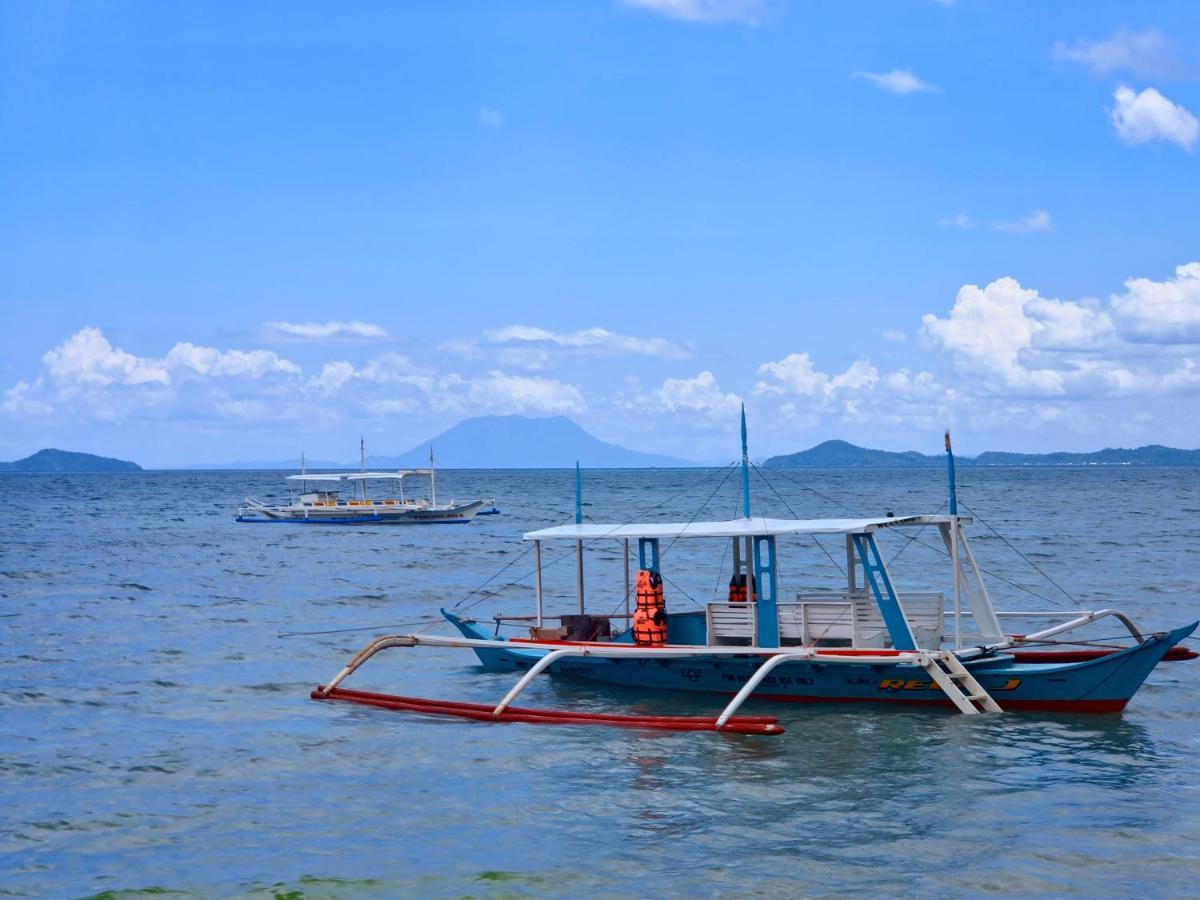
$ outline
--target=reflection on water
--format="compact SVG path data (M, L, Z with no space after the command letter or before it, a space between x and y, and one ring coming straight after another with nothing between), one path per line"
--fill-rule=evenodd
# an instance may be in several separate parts
M1200 737L1196 663L1160 667L1123 716L1010 715L968 718L931 710L760 704L788 728L781 739L564 727L493 726L312 703L305 698L370 636L339 633L279 640L277 633L428 621L522 551L521 532L570 517L573 473L449 473L444 478L457 495L497 495L504 515L458 529L322 529L237 526L231 514L241 496L280 491L276 473L205 473L9 478L0 547L0 810L1 890L41 897L155 886L204 894L563 895L894 893L925 889L960 894L1190 895L1200 874L1195 773ZM1193 471L963 471L963 497L1086 605L1121 605L1152 630L1195 619L1198 536L1193 516L1173 511L1200 508L1200 479ZM460 652L396 651L381 655L355 678L355 686L458 699L496 700L513 677L485 672ZM702 472L585 473L592 518L617 522L693 486L661 519L688 518L713 486ZM940 472L790 473L859 512L935 510L944 499ZM713 699L546 680L530 689L527 704L611 711L712 712ZM722 585L719 554L682 541L668 552L672 609L692 609ZM979 561L1042 596L997 583L998 603L1040 609L1072 604L994 539L978 540ZM942 560L916 543L894 565L898 583L936 589ZM599 553L587 571L599 606L621 604L621 554ZM781 560L787 589L837 578L828 558L810 546L808 554ZM529 612L530 588L509 589L502 578L472 613ZM782 479L779 491L799 514L820 516L847 512ZM547 577L549 595L574 603L568 563ZM736 484L714 498L707 515L724 518L737 508Z

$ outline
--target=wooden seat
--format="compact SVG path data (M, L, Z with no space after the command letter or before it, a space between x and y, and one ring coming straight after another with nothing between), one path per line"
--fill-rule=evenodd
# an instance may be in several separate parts
M707 604L706 616L708 639L709 645L757 645L756 616L756 604L751 602L715 602Z
M818 642L826 644L852 644L855 628L855 610L853 604L844 601L822 600L778 604L778 615L781 645L800 644L806 646L815 646Z

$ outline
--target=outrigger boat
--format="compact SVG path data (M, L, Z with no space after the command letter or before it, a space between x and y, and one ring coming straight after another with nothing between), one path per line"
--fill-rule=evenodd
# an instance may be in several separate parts
M359 472L308 474L301 457L301 474L288 476L290 501L287 505L271 506L248 496L235 521L247 523L282 522L305 524L366 525L381 524L467 524L477 515L493 515L499 512L490 498L460 503L454 500L438 505L432 448L429 468L378 472L365 472L365 449L360 441L362 464ZM404 480L415 477L428 478L428 495L414 497L405 495ZM371 497L368 491L368 484L381 483L386 487L385 497ZM344 486L350 486L351 498L341 497Z
M777 734L783 730L775 717L737 715L746 699L794 702L865 702L946 707L968 715L1015 710L1108 713L1121 711L1160 661L1200 656L1180 644L1200 623L1146 635L1119 609L996 613L965 530L974 518L959 514L949 433L946 442L950 493L948 514L802 520L751 516L744 411L742 437L743 517L734 520L673 523L584 524L577 478L575 523L529 532L535 556L535 607L533 616L495 616L492 634L472 619L441 610L460 636L409 634L383 636L368 644L328 683L311 692L313 699L343 701L392 709L481 720ZM404 647L450 647L472 649L486 669L521 673L514 687L496 704L460 703L349 690L340 683L381 650ZM613 716L512 707L513 700L542 672L632 688L696 692L730 697L714 717ZM699 611L667 612L662 587L664 541L709 541L731 547L733 564L729 599L708 603ZM935 527L950 561L951 603L939 592L909 592L896 587L879 545L888 534ZM845 543L845 589L782 593L782 549L789 543L811 546L823 535ZM615 542L625 548L625 615L589 615L585 608L583 549ZM578 613L553 616L544 611L542 546L563 541L576 544ZM1133 640L1120 648L1081 640L1073 651L1035 649L1061 646L1071 632L1103 619L1117 620ZM999 620L1009 617L1042 623L1029 633L1006 632ZM638 610L630 612L632 544L636 543ZM529 627L527 635L501 636L501 628ZM612 620L632 621L633 627L613 633Z

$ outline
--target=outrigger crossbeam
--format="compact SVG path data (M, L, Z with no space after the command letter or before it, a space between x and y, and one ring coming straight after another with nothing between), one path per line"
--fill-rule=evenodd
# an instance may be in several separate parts
M646 727L770 734L783 733L775 718L739 717L734 714L775 668L791 661L839 665L906 665L923 668L963 714L973 715L983 711L1000 712L1000 708L951 651L893 651L879 655L841 652L808 647L784 651L774 648L738 647L647 647L585 644L564 646L560 643L521 642L521 650L546 651L490 711L491 720L535 721L542 719L587 724L616 724L631 728L639 721ZM678 659L710 657L763 657L760 666L715 719L663 716L623 716L609 717L513 708L512 704L539 674L564 659L589 657L606 659L635 658ZM388 696L338 690L341 683L377 653L390 648L423 646L480 649L512 649L512 644L502 641L410 634L383 636L366 645L328 684L313 691L313 699L339 699L379 706ZM485 705L410 698L391 698L396 702L390 707L486 720ZM695 727L698 720L712 726L701 730Z

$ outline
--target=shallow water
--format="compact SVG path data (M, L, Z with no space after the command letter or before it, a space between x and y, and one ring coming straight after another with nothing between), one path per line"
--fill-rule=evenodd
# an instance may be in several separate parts
M154 887L215 897L246 894L482 896L605 894L839 895L940 889L955 894L1195 895L1199 876L1200 662L1161 665L1124 714L1114 716L1014 715L979 717L856 706L770 706L789 731L781 738L474 724L308 701L308 692L377 631L282 637L281 633L436 623L436 609L460 602L478 616L532 611L530 583L501 587L530 572L521 532L571 517L573 472L444 472L440 493L495 496L503 514L464 527L328 528L235 524L232 515L243 495L281 496L280 472L0 477L7 494L0 540L0 894L71 896ZM1085 607L1121 606L1150 631L1191 621L1200 613L1200 473L1195 470L969 470L960 471L960 496ZM777 472L753 483L758 510L812 516L936 511L944 502L943 476L937 471ZM739 509L737 475L712 471L585 472L586 514L598 521L689 519L710 496L704 517L725 518ZM512 676L481 673L463 651L394 651L371 662L349 686L459 699L496 699ZM665 694L649 698L568 681L545 680L527 693L527 705L693 712L717 708L708 698ZM979 523L972 530L981 564L1042 596L992 581L998 607L1052 609L1072 602ZM719 592L725 566L720 544L682 542L665 553L669 604L682 610ZM915 542L893 564L898 585L944 589L942 557ZM783 557L783 587L833 583L839 573L810 543ZM621 607L621 554L616 546L588 561L595 610ZM573 561L563 558L548 575L549 608L569 611L574 603ZM511 562L483 596L467 592Z

